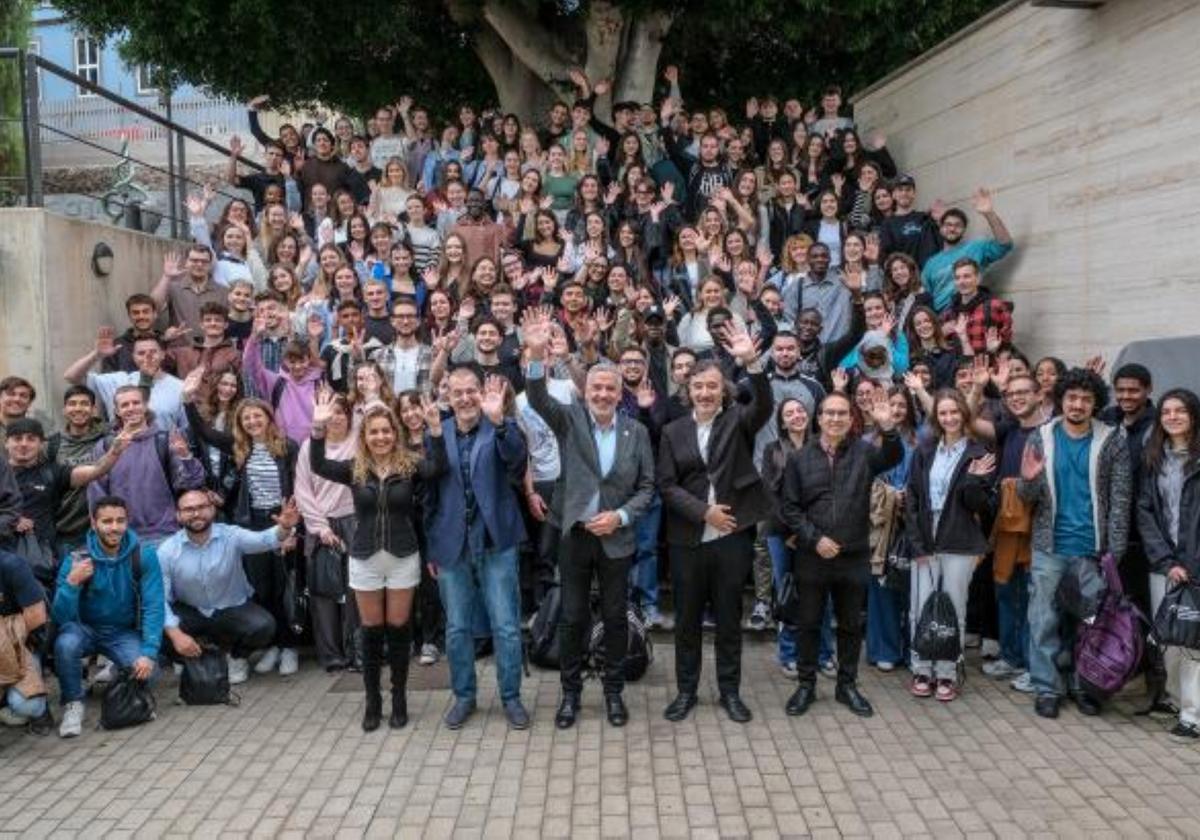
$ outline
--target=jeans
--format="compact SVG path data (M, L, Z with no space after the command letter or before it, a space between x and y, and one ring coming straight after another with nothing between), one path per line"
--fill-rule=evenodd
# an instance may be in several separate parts
M978 558L974 556L957 554L937 553L925 564L913 564L910 590L911 598L910 625L914 636L925 604L940 584L942 591L948 594L955 609L959 633L960 651L965 631L969 590ZM939 661L935 662L919 659L914 649L912 656L912 668L914 675L946 680L955 680L957 676L957 662Z
M500 699L505 702L519 698L523 655L520 621L519 564L516 546L508 549L486 551L474 557L466 547L457 562L439 567L438 585L446 617L446 654L450 669L452 690L456 698L463 701L474 700L477 692L475 668L474 622L477 599L481 596L494 638L497 676Z
M141 655L142 638L137 631L130 628L94 627L75 622L68 622L60 627L55 642L55 671L60 684L62 704L82 700L84 696L82 664L82 658L98 653L103 654L120 668L129 668Z
M14 687L9 687L6 692L5 698L7 706L14 715L30 720L34 720L43 716L47 709L47 699L44 695L30 698L26 698Z
M882 585L883 577L873 577L868 587L867 610L867 658L869 662L895 664L905 662L908 649L908 637L905 619L908 608L908 593Z
M1055 602L1055 594L1061 579L1071 568L1072 558L1064 555L1045 552L1034 549L1031 570L1032 587L1030 592L1028 609L1030 641L1028 646L1029 672L1036 694L1062 696L1067 692L1067 684L1059 670L1060 654L1072 652L1071 636L1074 628L1062 620Z
M791 569L791 550L785 545L785 536L770 534L766 536L766 546L771 559L775 591L780 592L782 576ZM780 665L785 665L796 662L796 626L780 623L778 628L777 643L777 657Z
M629 571L629 582L630 600L646 609L656 609L658 605L658 540L662 515L662 501L657 491L653 495L649 508L634 524L636 547L633 563Z
M1029 596L1029 568L1024 566L1014 566L1011 577L1007 582L995 584L999 632L1000 656L1008 664L1021 670L1028 668L1029 624L1028 614Z

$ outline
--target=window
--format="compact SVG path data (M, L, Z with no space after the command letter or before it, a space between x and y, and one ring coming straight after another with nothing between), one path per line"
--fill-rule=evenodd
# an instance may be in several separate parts
M84 36L76 36L74 41L75 47L75 72L80 76L94 83L99 83L100 77L100 43L94 39ZM81 97L89 97L95 95L80 87L76 94Z
M144 95L156 94L158 90L153 77L154 72L154 68L148 65L137 65L135 69L137 95Z

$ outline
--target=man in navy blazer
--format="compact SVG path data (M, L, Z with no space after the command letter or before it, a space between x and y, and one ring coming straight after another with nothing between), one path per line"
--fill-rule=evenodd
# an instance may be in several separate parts
M448 388L453 417L442 421L450 469L427 489L428 562L434 567L446 616L446 650L455 702L444 718L448 728L459 729L476 709L475 645L472 630L474 606L482 595L493 632L499 693L510 728L526 729L531 721L519 698L523 660L518 577L518 545L526 538L517 492L527 466L527 444L514 419L504 417L505 378L490 375L485 383L473 367L460 367L449 373Z

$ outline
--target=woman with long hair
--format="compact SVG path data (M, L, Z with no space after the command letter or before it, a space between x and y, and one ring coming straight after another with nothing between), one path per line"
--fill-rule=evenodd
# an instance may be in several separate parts
M1060 359L1053 356L1047 356L1038 360L1034 366L1033 373L1039 388L1043 420L1059 415L1060 409L1055 394L1057 382L1067 371L1067 365Z
M306 584L310 599L314 641L319 665L331 673L345 669L361 671L361 655L356 641L359 623L356 605L348 584L348 551L353 539L356 524L352 495L348 487L316 475L311 468L311 439L301 443L296 467L295 498L305 523ZM326 454L336 460L351 460L354 456L358 441L351 428L350 404L344 396L336 395L333 400L332 412L326 426Z
M489 311L491 294L498 284L499 280L499 272L495 261L489 256L482 256L477 259L472 267L470 276L465 286L460 293L460 305L469 298L473 299L475 306L475 311L481 313Z
M1200 397L1186 389L1172 389L1164 393L1157 404L1155 423L1144 451L1136 520L1150 568L1151 613L1156 614L1169 588L1197 585L1200 581ZM1200 662L1191 651L1166 648L1167 687L1173 688L1179 711L1178 721L1170 734L1177 739L1194 742L1200 738ZM1151 697L1153 704L1163 700L1161 696Z
M794 133L794 144L792 163L799 176L799 192L814 201L819 192L827 183L825 172L829 157L824 138L818 134L808 135L806 127L802 121L798 121Z
M523 256L526 267L530 270L548 267L556 267L565 247L560 232L558 218L552 210L540 209L535 212L533 236L529 238L522 237L517 244Z
M371 188L367 214L372 222L397 225L405 212L408 198L414 194L408 187L408 174L404 161L397 157L391 157L385 162L380 182Z
M910 331L911 319L915 307L921 305L932 308L932 297L923 289L920 278L920 271L914 259L906 253L896 252L891 254L885 259L882 269L882 290L899 328L906 331ZM910 332L910 345L914 347L919 346L913 340Z
M275 422L273 409L267 401L247 397L236 404L229 430L217 429L202 416L195 403L206 369L201 366L193 370L184 381L182 396L190 427L204 443L220 450L230 457L237 474L236 487L231 488L226 506L233 524L255 531L273 527L275 516L292 496L298 446L287 437ZM295 674L298 669L298 638L289 626L284 609L286 566L296 561L293 544L279 550L244 556L243 563L247 578L254 591L254 601L274 615L277 633L272 646L266 650L255 666L256 673L268 673L278 667L281 675Z
M446 290L457 298L461 296L462 290L469 280L470 272L466 263L467 249L465 240L457 233L448 234L442 244L441 260L436 269L428 269L422 274L428 289L438 288Z
M237 405L244 396L243 384L239 375L230 369L220 375L208 393L206 401L200 408L201 414L212 427L224 431L231 429ZM224 513L227 505L232 502L232 490L236 487L237 479L236 470L228 453L198 438L194 446L198 445L206 474L206 486L220 496L222 503L218 506Z
M690 348L698 354L706 357L712 354L716 342L708 327L708 315L712 310L727 307L728 303L726 286L722 280L715 276L709 276L700 285L695 306L684 315L678 326L680 346ZM735 314L731 313L731 319L738 329L745 329L744 320Z
M374 360L357 363L346 396L348 405L351 411L352 429L356 432L366 412L377 403L392 407L394 398L390 383L380 367Z
M588 174L581 177L576 186L574 201L565 219L564 229L570 232L576 241L587 238L588 234L586 226L588 216L594 214L599 215L603 221L605 214L605 208L602 197L600 179L596 174Z
M669 292L679 296L685 308L690 310L696 301L701 283L710 273L708 252L700 248L700 234L693 225L684 225L679 231L669 263L669 272L667 282Z
M974 438L972 413L962 392L948 387L935 393L928 422L935 439L914 452L905 498L906 532L913 550L910 620L914 635L926 601L939 587L949 595L957 614L960 645L965 631L968 591L976 565L988 550L989 540L984 521L990 503L996 468L996 457ZM911 694L920 698L935 696L940 702L951 702L959 695L958 662L932 662L921 659L913 652Z
M443 336L454 329L455 324L456 308L453 297L446 289L437 288L432 290L428 294L428 309L425 325L425 341Z
M953 387L958 356L942 331L940 320L930 306L921 303L911 308L909 326L906 332L911 357L920 357L928 364L933 378L933 388Z
M403 444L400 424L391 410L384 405L374 406L367 411L358 434L358 448L352 460L333 460L327 457L325 436L335 410L332 391L326 389L318 396L313 417L310 462L315 474L351 488L357 527L350 547L349 580L358 606L363 644L363 674L366 702L361 728L368 732L379 728L382 719L381 670L385 640L391 677L391 710L389 728L402 728L408 722L406 690L411 646L410 617L414 592L421 579L421 559L412 520L414 499L419 495L419 483L437 478L447 470L447 458L437 404L426 398L422 402L427 417L429 441L427 454L422 459Z
M550 148L547 155L547 166L543 182L545 192L552 200L549 209L554 212L558 220L565 220L567 212L571 209L577 186L584 172L577 171L569 168L565 152L561 146L555 145Z
M768 142L766 160L755 169L758 185L758 200L760 205L768 205L776 195L778 178L785 173L795 175L799 184L799 177L789 161L786 140L776 137Z

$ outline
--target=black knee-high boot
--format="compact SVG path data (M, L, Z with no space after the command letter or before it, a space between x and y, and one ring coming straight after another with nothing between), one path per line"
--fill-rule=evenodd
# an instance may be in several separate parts
M388 727L395 729L404 727L408 723L406 690L411 648L411 628L409 624L401 626L387 625L388 659L390 669L392 709Z
M362 670L366 699L362 725L363 731L370 732L380 727L382 714L381 679L381 671L385 633L384 626L362 626L361 631L363 652L362 663Z

